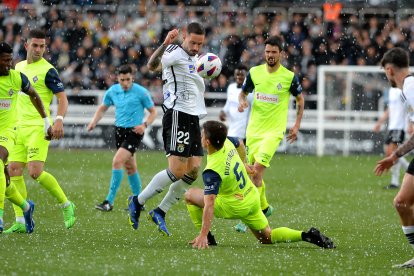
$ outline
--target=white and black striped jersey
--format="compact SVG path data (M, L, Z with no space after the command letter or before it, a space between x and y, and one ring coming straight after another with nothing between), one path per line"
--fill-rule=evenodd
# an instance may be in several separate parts
M405 78L403 85L401 94L401 98L406 108L409 118L411 122L414 122L414 76L409 76Z
M403 103L401 100L401 91L399 88L395 88L391 87L389 90L388 95L388 99L387 103L389 112L388 123L388 130L405 130L407 126L407 113L405 112L405 108Z
M164 104L166 108L180 111L189 114L198 116L202 118L207 114L204 99L205 84L203 78L200 77L196 71L195 62L196 64L197 57L188 55L179 45L170 44L172 45L168 45L161 59L162 69Z

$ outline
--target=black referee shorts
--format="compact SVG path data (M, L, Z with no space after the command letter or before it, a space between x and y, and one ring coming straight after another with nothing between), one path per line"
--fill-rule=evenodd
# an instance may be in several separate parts
M116 149L123 148L131 152L131 154L134 154L138 148L141 143L143 136L134 132L133 133L133 128L129 128L117 127L115 129Z

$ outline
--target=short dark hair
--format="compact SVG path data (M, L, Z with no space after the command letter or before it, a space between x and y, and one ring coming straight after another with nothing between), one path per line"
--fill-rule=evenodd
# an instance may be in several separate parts
M202 127L204 131L205 138L209 140L213 147L218 150L222 148L227 137L227 129L226 125L221 122L212 120L204 122L202 126Z
M125 74L132 73L132 67L130 65L126 64L125 65L121 65L118 69L118 74Z
M203 26L200 23L196 22L192 22L187 25L187 30L186 30L188 34L194 33L195 34L201 35L205 35L205 30Z
M391 64L399 68L407 68L409 65L409 56L407 51L400 47L396 47L387 51L382 58L380 63L383 68L387 64Z
M240 64L236 66L235 70L239 70L242 71L243 70L248 71L247 66L244 65L244 64Z
M265 40L264 44L267 45L277 46L278 47L281 52L282 50L283 52L284 48L283 42L281 37L277 36L272 36L270 37L269 37Z
M13 51L12 47L8 44L4 42L1 42L0 45L0 54L6 53L8 54L12 54L13 52Z
M39 39L46 39L46 34L43 30L39 29L33 29L29 31L28 39L36 38Z

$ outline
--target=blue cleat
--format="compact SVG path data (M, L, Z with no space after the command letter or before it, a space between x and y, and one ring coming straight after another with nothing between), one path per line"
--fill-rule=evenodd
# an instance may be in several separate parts
M135 229L138 229L139 224L139 220L140 214L142 207L138 202L137 196L129 196L127 201L129 214L128 217L129 222L131 226Z
M154 210L151 210L148 215L148 219L153 221L158 227L158 230L165 236L169 236L171 235L168 230L166 226L165 220L163 216L158 213Z
M29 210L23 213L24 214L26 230L26 233L32 233L34 229L35 225L33 218L33 214L35 205L31 200L28 200L29 208L30 206Z
M0 233L3 233L4 226L3 222L3 218L0 218Z

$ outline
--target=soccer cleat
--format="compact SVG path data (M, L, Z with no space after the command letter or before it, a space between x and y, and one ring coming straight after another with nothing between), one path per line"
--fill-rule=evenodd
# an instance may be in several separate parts
M207 236L208 244L210 246L217 246L217 243L215 239L214 235L210 234L212 233L210 231Z
M168 230L166 226L165 220L163 216L162 216L154 210L151 210L148 215L148 219L151 220L158 226L158 230L165 236L169 236L171 235Z
M313 227L311 228L310 228L308 232L305 233L304 241L306 241L310 243L312 243L320 247L328 249L331 249L336 247L333 243L331 239L322 234L319 230Z
M0 233L3 233L4 226L3 222L3 218L0 218Z
M137 196L129 196L127 200L128 208L129 211L128 218L130 224L134 229L138 229L139 223L140 211L141 213L142 206L139 204Z
M10 228L4 231L4 233L8 234L13 233L26 233L26 228L25 224L17 222L15 222Z
M95 205L95 208L101 211L108 212L113 210L113 205L110 204L109 201L105 200L100 204Z
M75 214L74 212L76 207L74 203L73 202L69 202L71 203L66 207L63 208L63 212L64 222L66 228L69 229L75 224L76 219Z
M414 268L414 258L402 264L392 266L395 268Z
M33 218L34 207L35 207L34 203L30 200L26 201L29 205L29 210L23 213L25 221L26 233L32 233L34 229L35 225Z
M235 230L240 233L246 233L248 228L243 222L239 222L238 224L234 226Z
M391 184L388 185L383 188L387 190L392 190L399 189L399 185L396 185L391 183Z
M274 209L273 206L269 205L266 212L264 213L266 217L270 217L273 213Z

